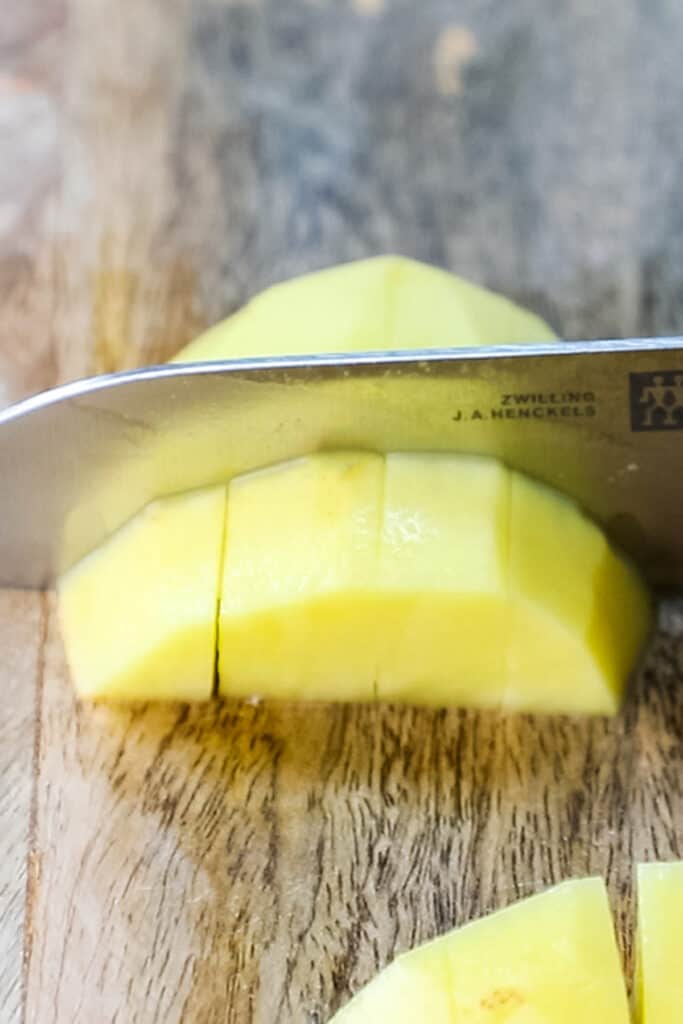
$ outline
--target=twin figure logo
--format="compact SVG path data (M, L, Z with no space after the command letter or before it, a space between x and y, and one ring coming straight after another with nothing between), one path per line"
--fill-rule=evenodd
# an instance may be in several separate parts
M670 372L635 373L630 375L631 419L632 429L636 431L661 430L683 430L683 370Z

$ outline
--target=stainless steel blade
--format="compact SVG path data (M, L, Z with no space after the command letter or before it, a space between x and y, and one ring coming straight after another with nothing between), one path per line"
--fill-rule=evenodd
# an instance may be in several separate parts
M152 498L228 479L235 474L321 448L346 447L386 450L447 450L488 453L574 496L640 561L654 582L683 586L683 338L480 349L372 354L164 366L69 384L26 401L0 414L0 585L40 587L103 540Z

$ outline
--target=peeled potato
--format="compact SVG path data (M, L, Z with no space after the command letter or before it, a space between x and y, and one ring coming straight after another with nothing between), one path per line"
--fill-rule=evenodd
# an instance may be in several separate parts
M462 347L555 340L554 331L538 317L500 296L440 269L404 257L384 256L354 262L300 277L266 289L235 314L207 331L175 356L175 363L247 357L440 347Z
M225 488L166 500L151 506L59 581L64 636L77 688L84 696L205 698L211 693L216 655L222 695L335 700L389 700L554 711L612 712L617 708L626 679L650 626L647 594L636 574L572 502L488 458L453 454L336 452L309 456L232 480L226 507ZM178 355L184 360L365 349L473 345L553 339L548 325L506 300L440 270L400 257L380 257L317 273L271 288Z
M332 1024L370 1024L380 1021L407 1024L423 1021L433 1024L573 1024L628 1024L629 1014L624 980L605 888L601 879L591 878L566 883L468 925L397 958L333 1018Z
M683 860L678 862L641 864L638 868L638 925L637 948L637 981L636 992L638 1024L680 1024L683 1014Z

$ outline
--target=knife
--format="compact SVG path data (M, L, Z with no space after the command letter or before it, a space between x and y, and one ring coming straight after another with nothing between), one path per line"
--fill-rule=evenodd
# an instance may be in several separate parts
M459 451L492 455L574 497L641 566L654 585L683 587L683 337L343 355L255 359L159 366L72 382L28 399L0 413L0 586L42 587L101 542L151 499L228 480L233 475L324 448Z

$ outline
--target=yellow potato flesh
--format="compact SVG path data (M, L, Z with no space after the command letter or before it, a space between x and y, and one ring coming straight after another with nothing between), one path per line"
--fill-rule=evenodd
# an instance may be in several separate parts
M639 1024L679 1024L683 1018L683 861L669 863L655 863L638 866L638 909L637 978L636 995Z
M619 706L625 680L649 630L650 614L648 594L629 565L613 551L600 528L582 514L574 502L555 491L517 473L510 474L510 624L506 707L547 711L613 713Z
M422 1020L437 1024L578 1024L628 1024L629 1017L626 993L605 887L600 878L569 882L466 926L397 959L334 1017L334 1024L358 1024L389 1020L394 1024L412 1024ZM431 1012L420 1014L420 989Z
M272 287L255 297L239 312L215 326L177 354L173 361L185 362L246 357L454 346L459 347L555 340L555 333L539 318L515 305L510 301L447 272L406 258L386 255L312 273Z
M378 695L380 699L436 704L500 705L505 682L505 656L508 616L507 585L508 471L495 460L470 456L396 453L386 457L383 516L375 618L380 649L378 659Z
M105 543L59 580L58 589L62 633L75 686L82 697L118 700L157 699L207 700L212 694L215 673L216 617L226 501L225 486L158 501L145 509Z
M355 996L353 1000L334 1016L332 1024L358 1024L362 1022L373 1024L449 1024L453 1021L448 960L443 939L432 942L400 956Z
M227 696L264 696L297 699L371 700L374 695L376 656L370 599L375 582L384 462L379 455L354 452L311 456L233 480L229 490L228 532L219 629L219 660L220 692Z
M387 348L399 349L446 347L475 347L491 345L535 343L556 340L556 335L547 324L535 315L519 307L506 298L441 269L413 260L396 257L387 257L388 323Z

